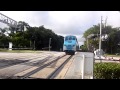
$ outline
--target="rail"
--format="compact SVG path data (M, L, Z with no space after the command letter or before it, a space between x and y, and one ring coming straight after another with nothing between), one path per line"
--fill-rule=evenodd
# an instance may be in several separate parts
M18 77L20 76L16 77L13 77L15 76L9 78L13 78L22 79L33 78L28 76L30 76L34 74L48 66L57 61L61 58L67 56L65 55L61 56L63 57L58 56L58 57L51 61L46 64L42 65L36 69L28 73L23 76ZM44 79L42 78L35 78L38 79ZM48 57L47 60L49 59ZM46 60L45 59L45 61L46 61Z
M66 64L73 56L72 54L69 58L68 58L56 69L46 78L48 79L54 79L62 69Z

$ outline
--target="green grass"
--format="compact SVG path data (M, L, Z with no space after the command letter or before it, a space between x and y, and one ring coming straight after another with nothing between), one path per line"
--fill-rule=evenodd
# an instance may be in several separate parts
M103 56L115 57L120 57L120 55L110 54L106 54Z
M12 50L4 49L0 49L0 52L4 52L17 53L37 53L39 51L36 50ZM39 53L40 53L41 52L39 52Z

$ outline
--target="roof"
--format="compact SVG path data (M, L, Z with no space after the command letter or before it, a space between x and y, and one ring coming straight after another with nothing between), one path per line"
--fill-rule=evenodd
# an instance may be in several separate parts
M73 35L68 35L64 37L68 37L72 36L77 37Z

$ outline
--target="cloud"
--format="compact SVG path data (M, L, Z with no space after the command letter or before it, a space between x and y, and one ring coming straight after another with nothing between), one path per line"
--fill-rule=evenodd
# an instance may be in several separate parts
M7 25L1 22L0 23L0 28L9 27Z
M79 42L83 43L82 42L84 41L82 37L83 33L88 29L94 25L100 23L100 17L103 16L103 23L105 22L106 16L108 17L107 21L107 25L111 25L115 27L120 27L120 12L116 11L0 11L0 13L2 13L13 19L17 21L23 21L27 22L30 26L39 26L43 25L46 27L44 28L52 29L56 34L65 36L66 35L76 35L78 38ZM0 26L3 26L1 23L0 24Z

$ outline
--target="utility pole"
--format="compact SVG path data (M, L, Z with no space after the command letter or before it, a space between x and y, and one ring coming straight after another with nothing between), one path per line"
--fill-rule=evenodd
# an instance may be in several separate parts
M49 52L50 50L51 38L49 38Z
M87 48L89 52L89 45L88 36L86 40L87 42Z
M106 17L105 24L104 28L105 28L107 23L107 18L109 17Z
M102 16L101 16L100 29L100 35L99 48L99 58L102 63L101 56L101 51L102 53L101 46L101 41L102 37L101 39L102 33Z
M35 49L35 39L34 41L34 51Z
M30 49L31 47L31 39L30 41Z

